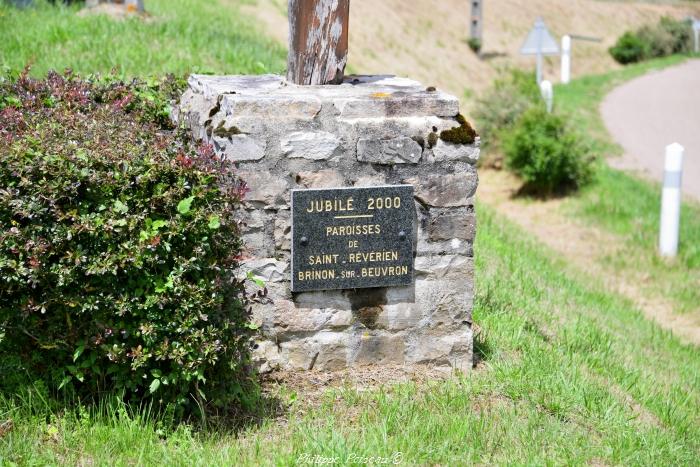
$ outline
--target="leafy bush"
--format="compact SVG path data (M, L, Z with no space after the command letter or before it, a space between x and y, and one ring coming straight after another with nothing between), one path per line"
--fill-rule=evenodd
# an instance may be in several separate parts
M482 46L482 43L480 39L472 37L467 40L467 44L472 51L477 54L479 54L481 50Z
M630 32L625 32L618 40L614 46L609 49L609 52L616 61L621 64L626 64L638 62L644 60L649 56L648 43L639 36L638 34Z
M88 81L51 73L46 80L29 79L25 73L0 81L0 262L0 361L21 361L21 371L55 389L62 388L81 396L95 397L116 391L128 400L152 399L190 409L207 401L217 406L243 400L246 381L245 368L249 333L244 291L233 275L241 245L234 214L246 187L235 177L229 164L217 158L209 146L197 146L172 128L168 117L170 99L179 95L180 87L176 80L124 83L109 79Z
M493 85L482 98L478 99L474 115L481 138L482 147L486 153L495 152L498 148L501 133L508 130L524 112L532 108L543 104L534 74L515 69L512 69L495 81Z
M691 23L686 20L679 21L668 17L664 17L655 25L647 25L642 27L635 32L625 32L609 50L614 59L622 64L634 63L652 58L666 56L678 53L685 53L690 51L692 46L692 36Z
M537 193L548 195L581 187L591 180L593 173L593 160L580 135L570 130L562 117L548 113L538 106L525 112L510 131L504 134L503 144L506 166L524 179L526 188Z
M659 28L665 31L671 38L673 46L671 49L671 53L686 53L693 50L693 42L692 23L689 19L677 20L667 17L663 17L659 23Z

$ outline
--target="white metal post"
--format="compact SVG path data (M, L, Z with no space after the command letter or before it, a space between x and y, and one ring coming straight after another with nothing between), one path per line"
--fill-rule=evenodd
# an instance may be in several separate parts
M541 94L545 102L548 114L552 112L553 100L553 88L552 83L548 80L543 80L540 85Z
M539 17L535 25L537 37L537 43L536 66L536 77L537 83L539 86L542 80L543 72L543 53L542 49L543 43L544 22Z
M661 205L661 214L659 246L660 254L667 257L675 257L678 251L681 197L682 168L684 148L679 143L674 143L666 147L665 158L665 166Z
M561 70L561 83L566 84L570 82L571 52L571 37L568 35L564 35L562 38Z

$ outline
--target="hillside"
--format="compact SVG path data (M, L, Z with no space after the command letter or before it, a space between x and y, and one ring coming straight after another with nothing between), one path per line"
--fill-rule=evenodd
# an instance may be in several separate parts
M594 0L486 0L484 10L484 59L479 59L466 44L468 33L469 2L462 0L445 0L438 2L427 0L385 0L380 2L369 0L351 0L349 71L356 73L391 73L410 77L448 90L468 102L470 97L484 89L496 75L499 68L509 64L534 67L534 58L520 57L518 50L537 16L542 16L551 32L558 37L568 33L602 38L602 43L575 41L573 46L572 77L608 71L619 66L608 56L607 49L624 30L657 20L664 15L682 17L692 14L700 17L700 4L696 2L618 2ZM287 37L286 0L258 0L253 4L245 6L244 11L254 14L272 37L286 45ZM559 60L555 57L548 60L545 77L558 81Z

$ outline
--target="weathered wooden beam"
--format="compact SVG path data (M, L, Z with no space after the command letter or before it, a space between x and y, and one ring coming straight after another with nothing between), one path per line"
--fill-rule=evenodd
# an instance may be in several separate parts
M288 5L289 27L289 43L287 80L300 85L338 84L342 82L348 54L349 0L289 0Z

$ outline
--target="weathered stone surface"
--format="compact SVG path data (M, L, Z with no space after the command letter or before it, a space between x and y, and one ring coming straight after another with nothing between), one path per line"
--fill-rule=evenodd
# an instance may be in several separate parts
M471 329L467 328L460 332L443 335L432 333L425 333L410 343L406 352L408 362L415 363L450 366L461 371L467 371L471 368L472 362L472 339L473 337Z
M409 163L415 164L420 160L422 152L421 146L415 141L408 137L400 137L396 138L386 139L381 140L362 138L358 140L357 147L357 160L364 162L391 165Z
M348 294L340 290L333 290L331 291L321 291L307 292L295 294L295 301L296 305L302 308L322 308L345 309L353 309Z
M459 110L459 103L457 99L444 93L419 93L407 97L404 92L396 92L390 86L368 94L351 98L336 98L333 102L334 106L340 113L340 117L346 119L356 118L389 117L424 116L435 115L443 117L456 115Z
M418 241L416 249L418 255L451 254L473 257L473 242L457 239L458 238L442 241L430 241L424 233L420 233L418 236Z
M473 274L473 258L462 255L456 255L452 254L442 255L437 254L425 256L417 256L415 262L416 278L421 279L433 280L436 279L462 279L466 280L470 279Z
M242 236L244 247L244 251L248 256L261 257L268 257L274 254L274 247L264 231L255 231L253 232L243 233Z
M280 211L274 220L274 229L275 245L278 250L291 251L291 224L289 211Z
M312 346L314 353L310 367L318 370L329 371L341 369L348 365L348 355L349 351L348 344L350 337L347 333L333 332L320 332L310 339L312 342Z
M259 339L254 344L252 352L252 357L253 361L258 362L258 371L261 373L266 373L280 369L284 366L284 364L280 350L274 342L266 339Z
M245 232L252 231L256 231L264 228L266 222L268 218L265 212L257 209L253 209L251 210L247 210L242 216L242 226Z
M406 345L404 336L400 334L394 334L382 333L372 334L368 332L364 332L361 334L359 350L355 359L355 363L360 364L400 364L404 362Z
M426 204L437 207L447 207L466 206L470 204L470 198L475 192L478 180L475 171L471 172L466 172L442 175L433 173L407 179L404 181L414 185L416 190L415 195L417 199Z
M249 96L236 94L234 95L224 95L221 101L221 109L227 116L242 117L253 117L269 120L293 118L311 120L321 111L321 100L314 96L304 95L261 95Z
M245 196L244 201L247 203L260 203L264 204L266 208L273 208L277 207L288 206L288 195L289 183L283 178L273 175L267 171L240 171L239 175L246 183L250 190Z
M283 342L279 343L280 353L282 354L283 368L294 370L307 370L312 369L319 352L315 351L313 344L306 339ZM336 351L337 345L330 346L329 344L328 349L329 353Z
M456 161L465 161L474 164L478 161L480 150L478 146L474 145L466 145L447 143L439 139L437 143L432 149L433 157L433 162Z
M446 209L434 208L429 210L429 216L426 220L426 231L430 241L450 240L454 238L462 240L473 241L476 229L476 221L475 214L472 209L462 208L450 208Z
M386 177L382 174L375 174L373 175L362 176L358 178L354 185L356 187L366 187L386 185Z
M267 91L273 91L279 89L284 85L285 81L281 76L268 74L266 75L204 75L192 74L188 79L188 86L191 91L202 95L207 98L216 98L220 96L244 92L247 94L258 94Z
M243 161L251 161L263 159L265 152L266 142L244 135L234 135L227 138L215 136L212 137L212 141L217 152L222 154L228 160L236 162Z
M282 138L281 143L282 152L288 157L293 158L301 158L313 160L326 160L332 158L335 154L340 145L340 141L338 137L331 133L323 131L297 131L289 134Z
M242 262L241 269L244 275L249 271L257 278L266 282L278 282L286 280L287 278L289 266L286 262L280 261L273 258L262 258L260 259L253 259Z
M424 317L424 311L414 302L408 302L406 303L399 303L391 305L383 305L381 311L378 315L376 321L376 327L380 329L385 329L391 331L398 331L410 329L418 327Z
M308 188L327 188L342 187L346 185L343 177L337 170L329 169L324 170L312 171L303 171L298 173L296 181L300 186Z
M335 331L344 329L352 325L356 321L351 309L334 309L329 307L319 308L307 308L299 307L292 300L277 298L269 306L253 305L253 311L257 321L268 329L274 329L274 335L284 340L294 338L296 334L326 329Z

